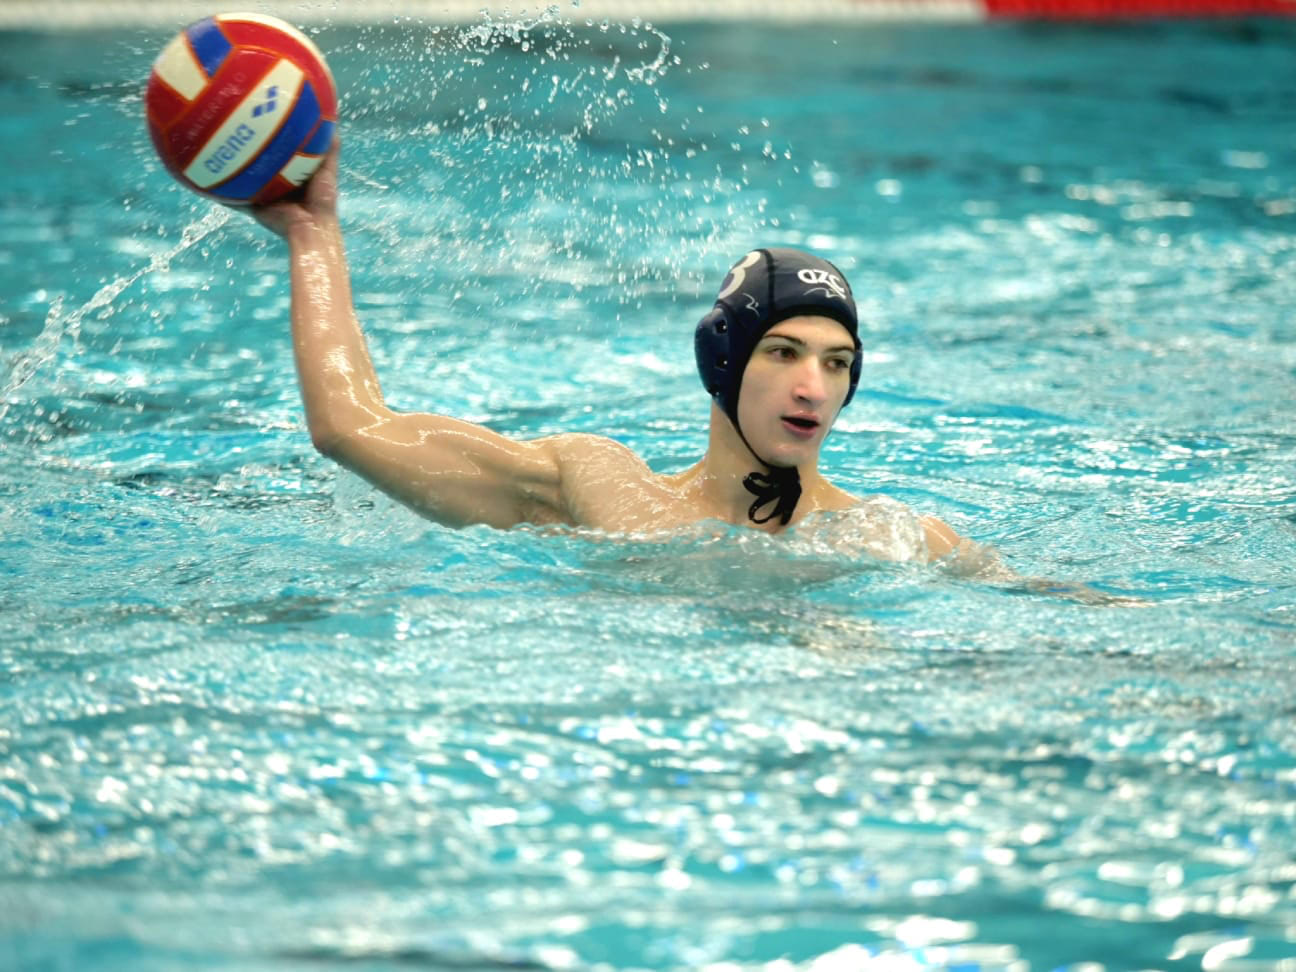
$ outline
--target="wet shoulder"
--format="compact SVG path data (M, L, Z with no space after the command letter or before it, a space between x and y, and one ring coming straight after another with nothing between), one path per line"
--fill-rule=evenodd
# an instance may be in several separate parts
M927 561L929 557L926 530L919 515L903 502L883 494L861 498L850 496L851 503L836 509L826 507L823 515L809 518L800 532L809 534L839 550L865 554L881 559L895 561Z
M652 473L646 462L627 446L613 439L597 435L578 433L568 433L553 437L548 441L563 467L564 474L605 476L611 474L651 477Z
M550 443L559 461L561 484L560 488L566 519L573 525L617 532L640 529L653 524L663 510L672 506L672 495L643 459L627 446L612 439L588 434L567 434L553 438Z
M860 498L830 483L825 482L823 492L816 500L816 509L820 511L835 512L850 510L862 502Z

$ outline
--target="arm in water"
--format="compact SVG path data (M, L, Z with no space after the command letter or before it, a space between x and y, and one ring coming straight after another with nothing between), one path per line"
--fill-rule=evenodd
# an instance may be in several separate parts
M351 283L337 211L339 148L337 142L301 196L254 209L255 218L289 243L291 259L291 316L294 353L309 431L315 448L422 514L452 527L478 522L504 528L523 522L570 522L562 494L561 464L567 437L560 436L529 442L514 442L480 426L438 415L395 412L386 405L352 302Z
M1116 607L1146 607L1151 605L1141 598L1106 593L1079 582L1061 581L1024 575L1005 564L995 549L960 537L946 524L934 517L923 517L922 521L927 539L930 559L955 575L985 582L1015 593L1044 595L1075 601L1093 606Z

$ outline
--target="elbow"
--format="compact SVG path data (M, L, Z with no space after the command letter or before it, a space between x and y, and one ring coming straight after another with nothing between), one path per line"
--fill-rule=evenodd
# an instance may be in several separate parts
M338 409L315 411L307 410L307 423L313 446L320 454L346 465L346 457L366 449L366 443L374 433L382 429L393 413L380 405L363 411Z
M319 423L310 423L310 433L312 444L317 451L324 456L348 467L372 451L374 427L330 421Z
M344 444L347 437L343 432L331 425L312 425L310 429L311 441L316 451L328 458L337 460L344 449Z
M312 434L312 444L317 452L327 458L336 459L338 452L338 438L330 436L328 437Z
M380 417L372 409L359 413L354 409L333 407L312 409L308 404L306 411L307 425L313 446L321 455L340 462L343 453L355 442L362 430L373 427Z

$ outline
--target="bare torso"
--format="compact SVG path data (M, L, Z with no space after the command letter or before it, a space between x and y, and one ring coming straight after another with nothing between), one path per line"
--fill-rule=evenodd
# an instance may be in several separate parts
M671 532L708 519L743 525L773 533L788 529L817 514L852 510L865 502L815 474L803 483L803 493L787 528L773 520L758 526L748 521L746 505L736 508L723 501L724 492L709 478L704 460L679 473L667 475L655 474L645 461L628 448L612 440L595 436L563 435L546 441L554 449L562 469L560 506L540 504L525 512L527 521L539 524L562 523L612 533ZM942 557L956 546L958 538L938 520L924 517L921 521L929 557Z

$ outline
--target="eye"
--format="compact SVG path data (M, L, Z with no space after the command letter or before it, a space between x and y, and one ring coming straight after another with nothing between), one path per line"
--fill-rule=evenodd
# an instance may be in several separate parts
M785 345L772 345L769 349L769 354L779 360L793 360L796 356L796 352L792 347Z
M852 363L849 359L839 358L830 358L828 364L830 369L837 371L844 371L850 369Z

